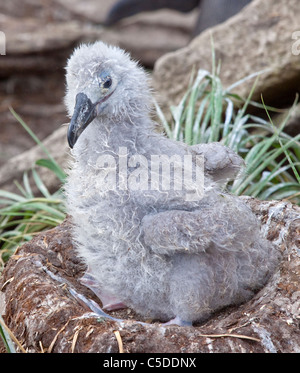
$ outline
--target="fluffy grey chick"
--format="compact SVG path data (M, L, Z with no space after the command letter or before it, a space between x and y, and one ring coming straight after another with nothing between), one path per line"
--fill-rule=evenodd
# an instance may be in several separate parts
M151 97L145 72L121 49L97 42L90 45L83 45L76 49L67 64L67 90L65 101L71 120L68 132L68 139L74 159L66 186L67 208L74 221L73 238L79 254L89 266L85 280L101 299L105 309L114 309L126 305L145 317L186 325L196 321L203 321L215 311L227 305L238 304L247 300L265 284L278 262L278 251L261 236L259 224L250 210L240 199L225 192L220 187L227 179L236 175L244 162L231 150L217 143L190 147L180 142L172 141L154 131L154 126L149 116ZM204 157L204 177L194 179L202 165L200 154ZM162 181L164 167L169 165L170 177ZM187 183L182 175L192 175Z

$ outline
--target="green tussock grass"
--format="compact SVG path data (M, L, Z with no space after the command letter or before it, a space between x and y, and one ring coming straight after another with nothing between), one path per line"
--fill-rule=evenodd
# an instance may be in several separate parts
M57 226L63 221L66 215L64 208L63 194L61 189L51 194L40 177L38 172L35 166L40 166L45 167L55 174L63 186L66 175L42 143L30 129L22 119L13 109L10 110L21 125L43 150L47 158L37 160L30 171L24 173L22 183L14 181L19 193L14 193L3 190L0 191L0 266L4 264L17 247L33 238L33 236L44 230ZM39 191L38 196L34 195L33 188L30 183L29 173L31 173L33 181L37 190Z
M171 107L172 120L168 122L157 104L156 106L157 112L167 136L175 140L183 141L190 145L201 143L219 142L231 148L245 160L246 168L241 176L228 186L231 193L238 195L246 195L265 200L275 199L288 199L297 204L300 204L300 134L294 137L287 134L284 130L293 108L289 112L279 127L274 126L269 112L275 109L265 106L263 99L261 104L250 101L255 87L255 83L248 99L244 100L236 94L231 93L231 89L243 83L246 79L253 78L255 74L237 82L231 87L224 89L218 75L204 70L199 70L195 79L177 106ZM259 106L267 112L268 120L246 113L249 105ZM240 108L236 109L236 102L244 103Z

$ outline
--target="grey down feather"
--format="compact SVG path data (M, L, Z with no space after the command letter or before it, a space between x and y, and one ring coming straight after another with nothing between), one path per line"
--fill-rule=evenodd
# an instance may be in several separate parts
M73 237L78 253L88 265L88 277L106 309L112 309L126 305L145 317L187 325L197 321L204 321L214 312L226 306L239 304L247 300L265 284L277 265L279 258L278 250L262 237L257 219L241 199L223 190L228 179L235 178L243 165L243 160L230 149L216 143L189 146L183 143L173 141L156 132L149 114L152 100L147 76L143 69L121 49L97 42L78 47L69 59L66 69L67 90L65 100L66 106L71 119L68 136L74 160L70 169L66 186L67 209L74 223ZM192 168L203 170L199 190L190 177L190 183L181 183L183 158L192 159ZM164 160L170 157L174 162L170 165L170 179L163 187L160 180ZM189 170L195 179L196 170Z

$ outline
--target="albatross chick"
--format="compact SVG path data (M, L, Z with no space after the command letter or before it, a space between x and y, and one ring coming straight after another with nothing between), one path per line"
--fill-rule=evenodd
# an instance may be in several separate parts
M73 218L73 240L79 254L87 264L88 270L83 280L100 298L105 309L110 310L128 306L144 317L188 326L197 321L203 322L214 312L226 306L238 304L249 299L265 284L277 265L279 257L278 250L262 237L257 219L241 199L224 191L224 186L228 180L235 177L243 166L243 160L231 150L218 143L204 144L193 146L171 140L154 131L154 124L150 118L151 98L147 73L121 49L97 42L77 48L69 59L66 70L67 89L65 103L71 119L68 131L68 139L74 160L65 186L68 212Z

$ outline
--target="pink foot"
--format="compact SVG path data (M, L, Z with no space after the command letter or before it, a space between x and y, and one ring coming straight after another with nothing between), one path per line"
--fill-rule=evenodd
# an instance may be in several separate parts
M106 293L102 290L100 289L96 280L93 276L92 274L91 274L87 271L84 275L80 280L81 283L85 286L91 289L97 297L101 300L103 307L103 309L105 309L109 311L116 310L124 308L127 308L127 306L117 298Z
M126 308L128 307L122 302L118 300L118 299L107 295L103 297L103 294L101 298L100 298L103 305L103 309L105 309L109 311L121 309ZM105 302L104 300L105 298Z

